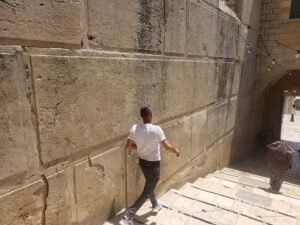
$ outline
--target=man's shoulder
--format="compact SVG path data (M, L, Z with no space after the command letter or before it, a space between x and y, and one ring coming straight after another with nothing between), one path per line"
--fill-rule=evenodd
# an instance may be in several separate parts
M163 132L163 128L162 130L161 126L157 125L153 125L156 131L161 132Z
M130 132L132 132L136 130L138 124L134 124L134 126L133 124L130 130Z

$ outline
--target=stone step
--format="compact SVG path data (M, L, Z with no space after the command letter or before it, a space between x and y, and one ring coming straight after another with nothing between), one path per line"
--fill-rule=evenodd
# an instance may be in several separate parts
M268 183L269 183L269 177L257 175L258 174L253 174L235 169L229 168L223 168L221 171L221 172L226 174L240 177L241 176L245 176L262 181ZM295 192L299 190L299 185L291 183L285 181L282 186L282 188L291 190L295 191ZM290 171L289 174L297 174L299 180L300 182L300 173L295 171Z
M263 189L225 180L218 178L214 176L208 176L206 179L200 178L194 182L194 185L204 190L208 190L215 193L221 193L224 195L236 198L242 198L243 200L251 202L260 206L269 208L270 210L279 211L286 214L293 215L300 215L300 200L288 196L275 194L270 193Z
M205 220L213 224L222 224L227 225L236 224L240 217L245 217L254 222L259 224L263 224L267 221L261 218L254 213L249 213L249 209L253 210L256 208L249 207L243 211L239 210L241 206L245 207L245 204L239 202L238 204L234 205L235 201L231 199L225 199L224 197L212 194L208 197L200 192L200 194L190 190L188 190L188 185L182 188L183 191L172 190L164 200L164 205L167 207L179 212L183 212L187 215L201 220ZM276 218L276 214L265 209L264 215L268 214L268 216ZM296 220L292 218L284 218L289 222L294 225ZM273 218L267 220L273 222L267 224L279 225L279 223L275 223Z
M240 215L247 217L252 220L268 224L282 224L283 221L288 221L289 224L296 224L296 219L295 212L288 213L273 209L262 204L256 204L253 202L262 202L266 201L267 202L272 200L263 196L252 195L248 191L246 194L242 192L245 196L241 195L241 197L239 198L235 196L227 196L223 194L213 193L212 191L200 189L193 184L188 183L182 187L178 193L183 196L197 201L198 205L200 203L212 206L216 209L220 210L220 214L222 214L223 222L228 221L224 224L232 224L238 217ZM249 197L253 198L256 201L251 201ZM188 211L192 214L195 213L192 211ZM243 198L247 197L246 200ZM209 187L206 188L209 189Z
M246 186L251 189L253 188L257 188L268 192L270 187L268 181L263 181L256 178L250 177L246 175L242 176L238 176L220 172L217 172L209 175L207 178L213 181L222 180L233 182L246 187ZM281 195L282 195L291 199L298 200L300 201L300 198L299 187L290 185L288 188L284 182L283 186L280 190Z
M237 203L245 203L245 204L268 210L268 211L272 211L283 216L287 216L295 219L295 215L299 214L289 203L280 201L280 200L268 198L263 195L259 195L254 193L245 191L242 189L230 189L233 191L223 191L224 190L228 190L228 188L225 189L224 185L219 185L224 187L222 191L223 192L216 192L212 191L209 187L200 187L194 184L188 183L179 190L186 193L192 193L194 196L201 195L211 196L216 195L214 199L216 204L226 207L232 208ZM211 199L214 197L210 197Z
M287 190L284 188L284 194L276 195L268 192L263 187L268 185L268 178L254 174L251 174L229 168L225 168L208 175L203 178L199 178L193 183L187 183L178 190L171 189L158 200L163 204L163 209L155 215L152 211L150 201L147 201L134 218L134 224L139 225L143 224L150 225L205 225L209 224L228 225L261 225L265 224L272 225L280 225L284 224L293 225L300 225L300 200L291 196L287 196ZM121 211L118 215L104 225L114 225L118 224L123 215ZM285 187L293 187L293 185L289 185Z

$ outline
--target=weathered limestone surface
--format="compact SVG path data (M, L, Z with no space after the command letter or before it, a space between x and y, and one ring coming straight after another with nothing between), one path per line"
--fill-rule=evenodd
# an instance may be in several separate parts
M235 69L233 81L231 94L234 95L239 94L240 84L241 76L242 68L241 64L236 63L235 65Z
M186 112L198 107L202 107L216 100L216 94L220 97L228 96L228 72L222 68L215 74L215 63L188 61L151 60L130 58L126 59L99 57L71 57L39 56L33 55L32 60L32 70L36 93L37 110L39 114L39 123L41 143L42 158L44 162L50 162L59 158L68 156L81 150L110 140L115 137L125 134L133 123L137 122L138 117L136 113L141 105L150 105L154 110L155 120L160 121ZM233 67L227 63L216 65L221 68ZM125 121L119 116L120 110L126 119ZM113 102L109 108L104 106ZM218 93L214 92L217 88ZM90 110L81 110L86 108Z
M217 35L217 54L215 54L219 57L230 58L236 58L238 52L239 30L239 25L237 22L237 20L230 16L225 14L226 13L221 13L218 15L217 30L218 28Z
M192 136L191 155L191 159L192 159L196 156L202 153L206 150L207 134L207 110L205 110L195 113L191 116L192 130Z
M232 146L233 132L232 132L219 141L219 152L217 153L219 158L218 159L219 168L222 168L229 165L230 164L232 159L231 158L232 154L231 149L232 151Z
M21 54L16 52L15 49L6 49L7 51L0 54L0 127L0 186L5 189L0 189L0 194L3 191L8 190L14 185L24 183L27 176L31 176L35 174L38 167L38 154L35 134L31 120L30 105L27 96L27 89Z
M164 23L163 4L162 0L155 1L135 0L127 0L123 1L115 0L108 1L104 0L88 0L89 30L89 36L93 47L98 48L112 48L132 50L140 50L160 52L162 51L162 46L164 29L163 25Z
M226 124L225 131L227 132L232 129L234 128L236 121L237 102L237 100L238 99L234 98L229 102L228 110L228 114L226 120Z
M165 22L166 20L165 29L165 53L180 54L184 54L185 52L185 43L186 39L185 35L186 31L186 1L184 0L179 1L175 0L167 0L166 3L166 9Z
M40 180L35 182L28 185L22 187L6 194L0 195L0 213L1 217L0 220L1 224L10 225L18 225L22 224L27 225L40 225L42 220L44 206L45 186L42 180Z
M124 160L124 151L119 147L115 148L90 158L86 161L79 163L75 166L75 184L76 194L77 216L79 225L94 225L103 223L108 218L112 216L125 206L125 175L124 171L125 167Z
M189 14L187 36L188 40L188 55L201 56L221 57L228 58L235 58L237 54L238 48L239 29L239 25L237 19L232 17L227 14L219 11L213 7L206 4L201 1L189 1Z
M231 93L231 89L233 84L235 65L236 64L230 63L221 63L223 64L218 64L217 63L215 72L218 78L217 81L218 82L216 87L217 93L217 100L226 98L224 97L229 97Z
M170 124L166 124L161 128L163 128L167 138L177 147L182 151L180 157L175 157L174 153L170 153L166 151L162 148L161 176L161 182L171 176L188 162L190 158L191 153L192 135L191 130L192 132L191 117L184 117L177 121L175 121Z
M210 146L215 142L221 138L224 134L233 128L235 123L236 105L236 100L232 100L231 102L225 103L218 106L208 111L208 116L207 145Z
M188 39L188 55L209 56L215 56L217 51L217 33L218 15L212 11L216 9L207 10L207 7L210 8L212 7L206 5L206 4L194 2L195 1L189 1L189 16L187 37Z
M41 1L37 0L17 1L8 0L0 2L0 44L7 44L28 46L51 47L59 47L76 48L80 47L82 36L82 29L80 24L82 1L78 0L52 1Z
M48 187L47 188L47 197L46 201L47 205L47 208L45 212L45 225L63 225L72 224L71 197L71 193L70 182L73 178L70 176L71 174L68 168L58 168L55 172L51 174L46 177ZM51 170L55 170L52 167Z

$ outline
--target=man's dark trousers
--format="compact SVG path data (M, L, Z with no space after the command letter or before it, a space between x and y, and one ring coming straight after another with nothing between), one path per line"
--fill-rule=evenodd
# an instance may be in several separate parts
M145 202L149 197L153 207L155 207L158 203L155 195L154 190L159 180L160 176L160 161L148 161L141 159L139 159L139 165L144 175L146 181L145 184L144 189L142 193L132 206L128 209L126 214L127 214L129 218L132 218L134 215Z

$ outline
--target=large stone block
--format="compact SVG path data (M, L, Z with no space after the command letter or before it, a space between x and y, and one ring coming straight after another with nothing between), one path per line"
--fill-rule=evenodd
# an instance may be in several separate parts
M195 75L194 84L194 91L193 103L194 107L202 107L210 104L220 99L227 98L230 94L234 72L234 64L230 63L194 62L194 71Z
M165 28L165 53L178 54L184 54L185 52L185 44L186 22L186 1L184 0L176 1L178 0L168 0L166 1Z
M16 1L9 0L0 2L0 44L8 44L28 46L53 47L61 47L76 48L80 47L82 37L81 18L81 14L80 14L83 4L81 0L49 1L30 0L25 2L23 1Z
M223 138L218 142L217 143L217 159L219 168L221 168L225 167L229 165L231 161L232 153L231 151L232 147L233 132L232 132Z
M212 146L207 149L207 151L202 154L199 155L190 163L194 166L193 167L191 174L189 176L194 179L198 178L196 177L207 175L207 174L212 172L217 169L217 152L216 147L215 149L213 144Z
M27 98L27 90L25 74L23 70L23 63L21 54L12 49L7 49L7 52L0 53L0 119L0 181L0 194L5 192L17 185L24 184L26 177L33 176L39 165L35 131L31 122L31 111L30 104Z
M208 112L208 116L207 141L207 146L210 146L224 135L226 127L226 123L228 112L228 104L224 103L224 104L219 105L214 108L209 110Z
M41 144L42 158L45 163L69 156L84 149L104 143L127 133L131 125L138 121L138 111L140 106L147 105L153 108L155 122L163 121L171 117L185 113L212 103L218 98L223 98L229 95L231 82L232 64L228 63L218 64L192 60L180 61L127 58L97 56L46 56L32 55L32 72L35 86L36 102L38 114ZM127 119L122 119L120 112Z
M229 103L228 108L228 113L226 121L226 125L225 130L226 132L234 128L236 121L237 104L237 98L232 99Z
M194 90L195 92L194 97L194 101L193 103L195 107L202 107L212 103L212 102L216 101L217 97L218 80L219 80L220 75L216 71L219 66L219 64L208 62L195 62L194 65L195 80L194 81Z
M234 95L239 94L240 84L242 69L242 68L241 64L237 64L237 62L235 65L235 69L233 81L231 94Z
M172 175L187 163L189 162L191 154L192 135L192 131L191 116L187 117L184 117L170 123L165 124L162 126L167 138L175 147L179 148L180 152L180 157L176 157L176 155L167 151L162 147L161 176L160 183L172 176Z
M88 0L88 11L89 33L89 38L90 36L92 46L96 48L110 48L130 50L140 50L160 52L162 51L162 44L164 28L164 6L162 0L153 1L139 0L124 0L126 1L114 0L107 1L105 0Z
M40 225L42 220L43 214L43 210L45 206L45 202L44 202L46 191L46 187L41 179L35 182L12 191L6 194L0 195L0 224L7 225Z
M217 33L218 29L217 25L218 23L218 11L205 3L203 1L199 2L193 1L189 1L189 13L187 37L188 38L187 42L188 46L187 47L188 55L201 56L216 56L217 50L217 45L218 37Z
M202 154L206 149L207 133L207 110L203 110L203 111L195 113L191 116L192 124L192 140L191 155L191 159L192 159L198 155Z
M201 100L194 104L194 87L194 82L195 76L203 76L207 74L194 74L193 66L195 62L185 61L178 62L156 60L128 59L97 57L79 57L32 56L32 70L35 86L37 110L39 114L39 122L42 156L43 162L50 162L70 155L86 148L106 142L127 133L131 125L138 121L138 111L140 106L149 105L153 108L154 116L154 121L161 121L189 111L201 104Z
M47 172L52 174L46 176L45 178L48 184L48 192L46 201L47 207L45 214L45 225L72 225L72 214L71 197L70 180L74 178L70 176L70 169L66 168L59 168L55 167L57 168L52 168ZM52 170L56 171L53 173L50 171Z
M221 63L223 64L218 64L217 63L215 72L218 78L217 85L217 99L223 99L230 96L233 82L235 70L235 65L232 63Z
M92 225L101 224L114 215L120 210L125 207L125 168L124 151L119 146L106 152L90 158L86 161L80 163L75 166L75 179L76 201L77 209L78 225Z
M236 118L237 100L235 97L233 100L223 103L208 111L208 115L207 146L211 146L214 142L218 141L221 137L232 129L234 128Z
M223 13L219 13L217 24L217 30L218 28L217 35L217 41L218 42L214 43L217 47L217 51L216 56L226 58L235 58L238 54L239 29L239 25L237 19L234 18Z

